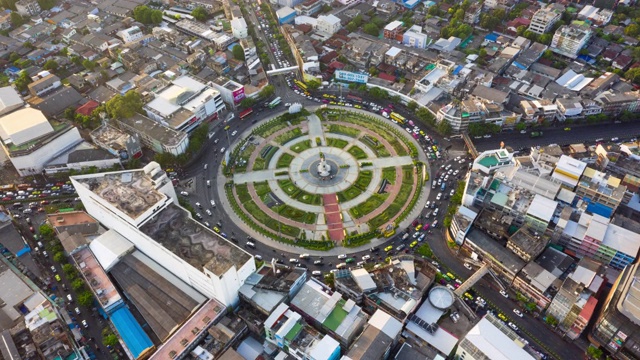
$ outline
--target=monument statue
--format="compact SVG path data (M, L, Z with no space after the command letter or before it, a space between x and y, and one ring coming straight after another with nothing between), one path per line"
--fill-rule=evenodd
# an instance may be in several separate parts
M320 161L318 165L317 172L318 170L318 175L322 177L329 177L331 173L331 165L329 165L326 161L324 154L320 151Z

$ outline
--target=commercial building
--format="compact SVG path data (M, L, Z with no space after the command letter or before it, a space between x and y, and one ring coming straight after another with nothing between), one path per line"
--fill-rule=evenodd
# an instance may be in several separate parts
M15 3L16 11L21 15L27 17L36 16L40 14L41 8L38 2L34 0L22 0Z
M471 329L459 343L455 353L457 358L468 360L481 360L485 359L500 360L518 359L527 360L534 360L535 358L523 349L523 343L520 337L502 321L496 318L492 314L487 314Z
M551 43L550 50L556 53L573 59L577 58L581 49L586 46L592 35L592 31L589 25L580 25L573 23L574 24L561 26L555 33Z
M0 134L3 149L21 176L41 174L47 164L53 159L74 148L83 141L77 128L67 124L50 121L38 110L31 108L24 108L8 114L0 118Z
M230 106L230 107L234 108L246 97L244 85L238 83L232 80L225 77L218 77L210 82L210 85L219 92L224 102Z
M387 359L391 349L396 345L402 331L403 323L381 310L376 310L369 321L367 326L362 334L347 353L345 357L352 360Z
M174 276L208 297L216 299L226 306L235 304L238 300L238 291L245 281L255 270L255 263L252 256L193 219L187 211L177 205L177 196L170 180L157 163L153 162L142 168L144 169L75 176L70 178L88 213L104 226L130 242L143 254L169 271Z
M142 154L141 143L140 138L137 134L131 135L121 130L107 124L106 124L91 132L90 135L93 143L99 147L115 156L122 158L120 159L139 158ZM160 125L157 123L147 118L147 120L155 125Z
M295 6L295 9L299 17L300 16L309 16L313 15L321 10L324 2L320 0L307 0Z
M531 20L528 30L540 35L550 31L555 23L559 21L564 11L564 6L557 4L550 4L546 7L542 8L535 13Z
M596 213L609 218L614 213L621 202L628 187L621 184L621 179L596 170L588 167L584 171L575 189L575 193L583 202L587 204L586 210L592 213Z
M232 19L230 23L231 23L232 33L235 38L239 39L243 39L247 37L248 35L248 29L247 24L244 18L240 17L242 18L236 18Z
M24 102L16 90L10 86L5 87L0 87L0 116L4 115L18 109L24 105Z
M357 73L348 71L340 70L336 70L334 73L335 79L341 81L353 82L358 83L366 84L368 81L369 76L367 74L361 73Z
M573 190L578 184L579 180L587 166L587 164L579 160L570 157L566 155L562 155L556 165L551 177L561 182L563 187L569 190Z
M553 285L558 281L558 277L548 271L536 262L531 261L517 274L512 283L512 288L520 293L534 303L539 311L546 309L552 299L551 291L553 286L559 287L559 285Z
M220 94L217 90L211 88L201 81L188 75L178 77L167 86L153 94L155 98L142 107L150 118L163 124L175 130L182 131L188 133L192 131L203 122L217 118L221 112L226 108Z
M394 40L396 40L396 37L401 34L401 32L405 29L403 25L403 21L395 20L385 26L383 30L383 34L384 38Z
M342 27L340 19L334 15L330 14L331 15L322 15L318 16L316 24L316 30L324 35L331 36L340 30L341 26Z
M549 240L548 237L543 236L542 232L540 233L529 226L524 226L510 236L506 246L510 250L520 257L523 260L528 263L542 253Z
M300 314L291 309L286 304L280 304L271 314L264 324L266 337L267 341L277 346L285 351L292 357L299 360L338 360L340 357L340 344L329 335L323 335L306 323Z
M504 279L506 283L512 283L517 274L523 269L526 263L522 259L478 228L472 227L467 236L464 243L463 248L470 253L475 253L480 261L484 261L490 264L491 268L496 274Z
M277 10L276 13L277 18L280 25L292 23L297 15L295 10L290 7L286 6Z
M633 92L616 93L609 91L604 91L595 98L596 102L602 107L602 112L608 115L616 116L625 111L634 112L638 112L640 108L640 94Z
M118 126L137 140L129 140L133 143L128 146L128 151L135 151L137 148L136 143L141 142L157 153L169 153L175 155L179 155L185 152L189 143L189 138L187 133L183 131L177 131L161 123L139 114L133 116L116 120Z
M462 205L458 209L454 215L452 219L451 225L449 229L451 236L455 241L458 245L462 245L466 236L478 214L474 211L467 207Z
M295 297L290 301L290 307L302 316L306 321L317 329L325 332L335 339L346 348L350 347L355 338L361 333L367 321L368 317L354 301L350 299L345 301L340 293L331 291L331 289L317 280L313 278L306 282Z
M402 42L404 45L420 49L425 49L430 44L428 36L422 32L422 26L414 25L404 33Z
M134 42L141 39L144 35L144 34L141 29L137 26L132 26L132 27L119 31L116 35L121 38L124 42L125 44L127 43Z
M640 341L640 314L638 310L640 306L640 298L636 295L640 290L640 274L638 270L639 262L625 268L615 281L608 295L605 300L588 337L591 343L604 348L615 358L629 359L634 358L640 358L640 349L637 345Z
M245 282L239 290L241 299L252 307L267 316L273 312L277 306L292 299L298 292L302 286L307 280L307 272L305 269L296 267L291 268L286 266L274 263L270 264L265 264L253 274L248 277Z

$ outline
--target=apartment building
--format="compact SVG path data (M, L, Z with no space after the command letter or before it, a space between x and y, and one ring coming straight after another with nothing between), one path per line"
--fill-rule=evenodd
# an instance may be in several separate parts
M144 35L144 34L141 29L137 26L132 26L132 27L122 30L117 33L117 36L121 38L125 43L129 43L134 42L141 39Z
M340 19L334 15L330 14L331 15L321 15L317 18L316 27L317 31L330 36L334 34L339 31L342 25Z
M528 30L529 30L537 34L543 34L550 31L555 23L559 21L565 9L563 5L557 4L549 4L549 5L537 11L532 18Z
M398 20L395 20L385 26L383 30L383 34L384 38L388 39L395 40L398 35L404 30L403 22Z
M532 355L525 351L522 345L522 339L502 321L490 314L487 314L461 339L456 349L455 354L455 359L473 360L496 359L512 359L531 360L535 359Z
M41 8L38 2L34 0L22 0L15 3L16 9L19 14L26 17L36 16L40 14Z
M603 172L598 171L588 166L584 171L575 189L575 193L588 205L586 210L592 213L596 213L606 217L610 217L621 203L627 188L621 184L622 180Z
M600 104L603 113L613 116L616 116L626 111L631 112L636 112L640 111L640 94L636 92L629 92L619 93L611 91L604 91L595 98L596 102Z
M592 35L592 31L589 25L581 25L573 23L575 24L561 26L554 34L550 48L553 52L573 59L577 58L581 49L586 46Z

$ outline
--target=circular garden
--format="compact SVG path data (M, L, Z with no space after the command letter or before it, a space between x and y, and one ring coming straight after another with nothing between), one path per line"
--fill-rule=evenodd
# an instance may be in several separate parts
M427 173L426 164L420 162L418 149L409 135L381 118L361 112L329 108L323 108L312 114L304 110L296 114L284 114L253 128L251 134L234 147L229 164L225 169L228 181L225 187L226 196L234 211L253 230L272 239L316 250L324 250L337 246L354 247L366 244L373 238L393 235L399 223L410 214L420 196Z

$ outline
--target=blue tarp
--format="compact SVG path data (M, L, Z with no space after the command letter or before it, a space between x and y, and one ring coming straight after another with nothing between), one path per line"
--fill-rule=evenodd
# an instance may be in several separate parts
M519 68L519 69L526 70L527 68L523 65L519 63L516 61L514 61L513 64L515 66Z
M496 42L499 36L499 35L495 33L491 33L485 36L485 40Z
M144 350L153 346L153 344L148 336L144 331L140 325L135 319L131 313L126 307L122 307L111 314L111 321L115 327L125 344L134 357L134 358L138 358L139 356Z
M586 63L591 64L595 63L595 59L587 55L579 55L578 58L579 59L586 62Z
M590 203L587 207L587 211L592 213L600 215L606 218L610 218L612 214L613 210L611 208L601 204L597 203Z
M455 75L457 75L463 68L463 66L459 65L454 69L454 70L452 74Z
M25 245L25 247L17 252L16 255L16 257L19 257L27 253L29 253L31 252L31 248L27 245Z

